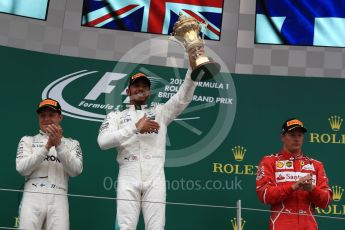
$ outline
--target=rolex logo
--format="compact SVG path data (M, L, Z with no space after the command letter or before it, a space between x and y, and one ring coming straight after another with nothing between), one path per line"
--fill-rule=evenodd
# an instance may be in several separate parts
M339 132L338 132L341 128L343 120L340 116L334 115L328 118L329 123L331 128L333 132L331 133L324 133L310 132L310 138L309 142L313 143L332 144L345 144L345 133Z
M231 222L232 224L233 230L238 230L237 219L238 218L233 218L232 220L231 218ZM244 226L246 222L245 219L244 221L242 217L241 219L241 223L240 230L243 230L244 228Z
M234 146L236 147L232 148L232 150L234 157L236 161L242 161L244 158L244 156L247 150L242 146Z
M332 186L333 196L333 200L338 202L339 201L341 200L344 190L341 186Z
M328 119L332 130L335 131L339 131L341 127L343 120L340 116L339 116L333 115L335 116L332 116Z

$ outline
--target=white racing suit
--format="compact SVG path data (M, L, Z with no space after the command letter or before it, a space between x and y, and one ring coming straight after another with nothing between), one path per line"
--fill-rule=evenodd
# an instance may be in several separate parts
M164 104L151 108L144 107L140 110L136 110L134 105L130 105L125 111L114 111L109 113L101 125L98 140L101 150L117 147L117 161L119 165L119 171L117 185L117 204L116 229L127 230L135 230L137 225L141 207L142 208L146 230L159 230L164 229L165 221L165 211L166 189L164 169L167 127L188 105L191 102L196 85L190 78L190 70L188 70L184 83L180 87L179 91ZM159 123L160 127L159 131L141 134L138 131L135 124L146 113L148 117L155 117L155 121ZM135 202L140 200L144 202Z
M78 141L67 138L62 138L61 143L56 149L54 146L48 151L45 146L48 140L48 136L44 132L40 131L40 133L34 136L26 136L22 137L19 143L16 160L16 169L21 175L26 176L23 196L19 211L19 229L36 230L46 229L53 230L69 230L69 210L67 194L68 186L68 180L69 176L73 177L79 175L82 171L83 167L82 154Z

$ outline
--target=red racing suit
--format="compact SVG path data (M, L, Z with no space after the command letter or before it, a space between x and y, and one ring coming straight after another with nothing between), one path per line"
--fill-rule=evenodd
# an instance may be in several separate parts
M283 149L280 153L264 157L259 164L256 182L256 191L260 201L271 206L270 225L269 230L314 230L318 229L317 223L313 215L316 207L325 209L332 200L332 191L329 186L325 171L322 163L316 160L309 158L302 154L299 158L295 158ZM307 175L312 174L312 182L315 186L312 191L297 190L293 192L292 186L298 179Z

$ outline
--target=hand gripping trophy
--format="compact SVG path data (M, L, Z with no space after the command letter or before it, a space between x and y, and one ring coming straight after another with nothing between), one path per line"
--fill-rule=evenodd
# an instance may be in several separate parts
M174 24L173 31L171 35L170 39L179 43L183 45L188 53L190 62L192 69L191 78L195 81L205 81L212 78L220 72L220 66L218 63L214 62L212 58L205 56L205 52L204 45L205 47L204 34L201 39L200 35L201 31L201 26L206 26L195 19L190 17L185 16L180 12L178 21Z

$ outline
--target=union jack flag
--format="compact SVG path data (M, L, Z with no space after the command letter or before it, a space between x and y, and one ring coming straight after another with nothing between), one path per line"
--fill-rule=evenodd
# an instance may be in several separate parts
M204 30L205 39L220 40L222 19L223 4L223 0L84 0L83 8L82 25L84 26L105 28L117 30L123 30L139 32L145 32L159 34L170 34L174 24L178 19L180 13L195 19L202 23L206 23L207 27Z

